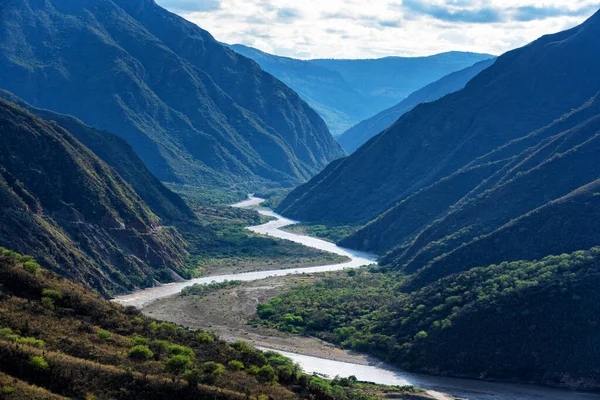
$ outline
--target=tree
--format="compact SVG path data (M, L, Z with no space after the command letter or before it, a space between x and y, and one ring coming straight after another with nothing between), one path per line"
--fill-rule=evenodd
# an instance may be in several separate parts
M180 374L184 372L188 369L191 364L190 358L184 355L174 355L167 361L166 365L166 369L170 372L176 374Z

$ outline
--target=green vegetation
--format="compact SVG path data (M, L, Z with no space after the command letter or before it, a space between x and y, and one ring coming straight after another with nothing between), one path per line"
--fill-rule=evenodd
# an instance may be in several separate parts
M187 256L184 242L176 230L162 226L158 217L123 178L63 128L55 123L45 121L17 106L0 99L0 123L3 127L2 144L0 151L0 201L7 206L1 216L0 242L19 251L34 249L36 258L42 265L106 295L151 285L156 281L171 281L173 271L183 276L190 276L185 264ZM40 267L34 260L26 259L23 266L34 275ZM52 292L46 297L45 304L49 309L60 300ZM35 168L31 168L31 160L35 160Z
M348 236L360 229L360 226L350 226L348 225L334 226L319 224L301 223L299 224L291 225L284 228L287 231L296 233L315 237L336 243L341 241Z
M223 399L270 398L283 400L319 396L320 389L310 383L313 378L305 374L290 360L276 353L263 353L243 342L228 344L206 332L187 329L169 323L155 321L142 315L137 309L124 307L108 301L76 284L42 268L33 274L26 270L25 263L32 259L0 248L0 360L0 392L9 399L19 399L100 398L128 399L137 398L174 398L187 399L198 398ZM378 387L363 390L358 383L352 387L319 398L327 400L346 400L350 390L374 394L364 399L377 399ZM56 300L53 310L43 306L42 299ZM333 389L337 384L328 383Z
M344 152L331 136L324 122L297 94L251 61L235 53L218 42L206 31L151 2L140 8L132 8L129 0L102 0L97 8L90 8L78 0L52 0L30 6L14 2L5 9L7 18L4 22L15 32L27 31L30 22L37 27L39 35L29 36L1 35L0 40L4 72L0 77L0 86L37 105L70 114L91 125L105 129L125 138L155 176L163 182L173 182L173 188L197 195L203 201L223 201L228 193L275 187L290 187L307 179ZM95 21L95 34L88 35L89 17ZM34 65L49 65L52 73L43 73ZM49 50L23 53L22 48L39 49L43 47ZM176 73L170 77L164 74L165 66ZM21 77L29 74L33 79L17 83Z
M345 348L371 353L407 368L432 372L429 366L438 365L436 372L476 377L483 373L491 377L542 382L546 384L590 389L600 387L600 381L592 367L599 354L597 329L600 297L596 288L600 281L600 248L548 257L535 261L517 261L476 268L443 278L414 292L409 291L409 278L395 273L363 269L351 273L341 272L335 277L324 279L315 284L297 287L257 308L264 325L291 332L315 335ZM565 348L551 343L570 343Z
M187 249L190 255L187 261L187 268L197 276L201 276L213 268L237 266L254 266L258 267L288 265L317 265L323 263L335 263L347 261L345 257L311 248L289 241L260 236L247 230L246 226L259 225L266 221L257 211L223 206L191 204L197 216L199 223L178 224L178 230L188 245Z

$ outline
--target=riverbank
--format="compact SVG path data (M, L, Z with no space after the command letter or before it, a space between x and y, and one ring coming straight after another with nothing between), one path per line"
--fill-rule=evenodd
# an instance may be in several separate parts
M194 328L208 329L228 341L243 340L256 346L327 359L364 365L374 361L367 356L343 350L329 343L316 338L294 335L248 323L256 317L257 304L266 302L284 292L292 286L312 283L324 278L325 274L307 274L275 277L243 283L239 286L196 296L183 296L179 294L157 300L143 309L144 314L154 318Z

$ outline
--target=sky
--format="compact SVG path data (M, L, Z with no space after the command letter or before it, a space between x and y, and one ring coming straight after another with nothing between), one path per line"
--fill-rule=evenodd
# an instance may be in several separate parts
M470 51L497 55L526 44L545 34L557 32L578 25L600 8L600 0L294 0L155 0L159 4L207 30L218 40L230 44L244 44L272 54L304 59L317 58L375 58L387 56L422 56L448 51Z

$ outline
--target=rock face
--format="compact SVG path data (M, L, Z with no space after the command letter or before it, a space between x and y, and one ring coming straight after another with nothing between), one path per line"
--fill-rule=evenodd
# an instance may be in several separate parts
M0 130L1 134L0 163L0 245L36 256L45 267L107 294L150 285L157 281L169 281L173 270L181 274L186 273L184 264L186 253L183 241L175 231L164 227L158 218L125 180L56 122L43 120L9 102L0 99Z
M345 154L332 138L321 118L288 87L264 71L255 63L216 42L209 33L158 6L151 0L51 0L14 2L4 6L0 32L0 85L34 106L74 116L90 126L112 132L126 139L152 172L162 181L198 186L252 188L268 186L289 186L303 181L319 171L329 162Z

